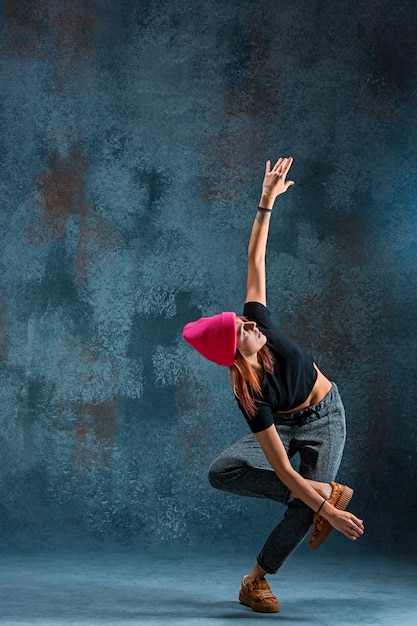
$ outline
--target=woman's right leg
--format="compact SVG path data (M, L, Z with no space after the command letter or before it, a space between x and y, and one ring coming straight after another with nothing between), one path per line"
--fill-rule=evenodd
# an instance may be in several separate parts
M286 504L293 497L289 490L278 478L266 459L261 447L254 434L249 434L222 453L214 460L209 469L208 476L210 484L217 489L238 495L271 499ZM329 484L311 480L312 487L327 500L331 493L331 488ZM281 438L286 448L286 433L281 432Z

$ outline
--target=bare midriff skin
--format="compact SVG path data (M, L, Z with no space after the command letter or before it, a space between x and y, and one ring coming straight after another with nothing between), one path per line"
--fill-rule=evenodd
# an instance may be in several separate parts
M313 365L317 372L317 378L311 392L304 403L298 406L287 411L277 411L277 413L284 414L290 413L302 410L318 403L328 394L332 387L332 383L327 378L319 369L314 362Z

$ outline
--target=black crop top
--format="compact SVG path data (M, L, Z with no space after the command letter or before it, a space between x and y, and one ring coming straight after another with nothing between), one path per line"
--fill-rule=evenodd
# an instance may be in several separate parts
M252 418L247 415L242 406L238 403L247 421L252 432L256 433L266 429L274 423L273 413L279 411L288 411L304 403L311 392L317 378L317 372L313 364L313 358L294 342L283 335L272 323L269 310L259 302L250 302L245 304L243 314L248 320L255 321L258 327L267 337L267 345L273 356L274 370L272 374L265 372L261 386L264 397L255 399L258 410L257 414Z

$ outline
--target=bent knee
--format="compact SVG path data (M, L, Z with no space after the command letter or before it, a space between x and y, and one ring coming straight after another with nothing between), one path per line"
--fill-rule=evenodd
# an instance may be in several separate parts
M223 474L219 465L214 461L210 466L208 472L208 480L211 486L217 489L222 489L221 485L223 484L224 480L222 480Z
M235 493L237 485L244 481L248 470L247 464L232 457L222 458L221 457L213 461L208 471L208 479L211 486L219 490Z
M228 457L217 457L210 466L208 472L208 479L211 486L217 489L225 491L230 491L230 484L236 478L236 474L239 474L241 470L241 465L232 458Z

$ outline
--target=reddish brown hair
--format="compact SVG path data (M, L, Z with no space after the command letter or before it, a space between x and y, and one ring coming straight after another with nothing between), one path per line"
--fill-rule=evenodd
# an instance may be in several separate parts
M253 418L257 412L254 396L262 397L262 391L260 382L256 372L245 357L237 349L234 362L230 369L231 382L234 394L244 410L250 418ZM272 355L266 345L258 351L258 359L264 371L271 373L274 371Z

